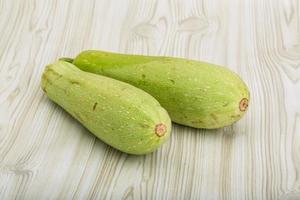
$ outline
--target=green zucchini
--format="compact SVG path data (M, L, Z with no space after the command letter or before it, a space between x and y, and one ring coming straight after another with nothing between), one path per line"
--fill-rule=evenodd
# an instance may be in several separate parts
M75 59L66 59L84 71L102 75L126 82L144 90L150 94L159 101L162 106L167 110L172 120L177 123L197 128L218 128L230 125L238 120L244 115L249 103L249 91L246 85L238 75L224 67L219 66L209 63L179 58L120 54L101 51L90 50L81 52Z
M171 121L167 113L153 97L147 93L129 84L110 78L82 71L70 63L62 61L57 62L47 66L42 76L42 88L49 98L59 105L75 118L96 136L109 145L121 151L132 154L145 154L155 150L166 141L170 134L171 128Z

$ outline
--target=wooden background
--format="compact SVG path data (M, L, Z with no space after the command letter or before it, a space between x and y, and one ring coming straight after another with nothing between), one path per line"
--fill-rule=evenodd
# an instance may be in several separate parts
M0 0L0 199L173 199L226 199L230 200L255 199L300 199L300 0L119 0ZM40 88L40 78L45 65L54 61L61 56L73 56L85 49L97 49L127 53L176 56L207 61L226 66L240 75L248 85L251 91L251 103L249 111L243 119L232 126L216 130L200 130L174 125L171 139L155 153L143 156L131 156L112 149L97 139L60 108L48 100Z

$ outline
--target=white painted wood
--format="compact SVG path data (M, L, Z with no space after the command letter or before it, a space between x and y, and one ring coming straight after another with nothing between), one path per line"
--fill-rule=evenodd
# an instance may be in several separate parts
M152 0L63 0L0 0L0 177L0 199L213 199L300 199L300 4L298 0ZM251 103L249 111L243 119L232 126L217 130L200 130L174 125L171 140L156 152L145 156L132 156L124 154L109 147L97 139L60 108L48 100L40 88L40 77L45 65L54 61L61 56L73 56L85 49L97 49L127 53L136 53L154 55L168 55L203 60L226 66L239 74L246 81L251 91Z

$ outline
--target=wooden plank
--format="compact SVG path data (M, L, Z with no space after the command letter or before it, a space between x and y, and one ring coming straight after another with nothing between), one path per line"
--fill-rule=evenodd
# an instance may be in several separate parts
M0 0L0 195L0 199L185 199L300 199L300 151L300 3L296 0L277 1L267 0L248 0L244 1L232 0L125 0L121 1L71 0L60 1L50 0ZM155 153L143 156L133 156L122 153L109 147L97 139L65 112L47 99L40 88L40 79L44 66L62 56L73 56L85 49L97 49L127 53L135 53L149 55L168 55L206 61L226 66L240 75L248 85L251 91L251 103L249 111L243 119L232 126L216 130L199 130L173 124L172 138Z

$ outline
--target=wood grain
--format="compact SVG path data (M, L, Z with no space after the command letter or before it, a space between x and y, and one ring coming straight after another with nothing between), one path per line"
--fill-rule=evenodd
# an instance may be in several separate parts
M112 0L64 0L0 0L0 177L0 199L213 199L300 199L300 4L298 0L241 0ZM109 147L97 139L59 107L48 100L40 88L40 77L45 66L62 56L73 56L85 49L97 49L127 53L135 53L149 55L167 55L202 60L226 66L240 75L248 85L251 91L251 103L249 111L243 119L232 126L216 130L198 130L173 124L172 137L164 146L154 153L143 156L133 156L124 154Z

